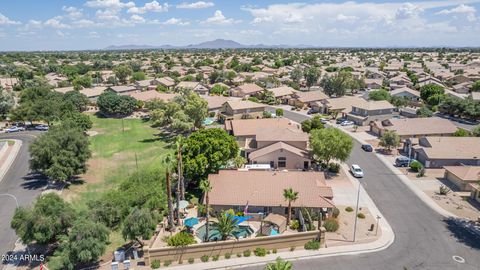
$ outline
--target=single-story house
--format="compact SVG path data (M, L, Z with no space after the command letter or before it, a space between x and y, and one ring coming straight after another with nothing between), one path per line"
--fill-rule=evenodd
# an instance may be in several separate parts
M225 120L237 119L246 118L258 118L262 117L267 105L253 102L246 100L229 100L223 104L221 110L221 114L224 116Z
M480 166L444 166L445 171L444 178L449 181L456 186L459 190L464 191L471 191L472 187L470 184L478 183L480 180Z
M413 145L414 158L423 164L427 168L440 168L446 166L456 166L461 165L480 166L480 141L478 137L424 137L418 139L418 145L414 145L415 138L406 140L407 147Z
M316 106L319 108L318 111L325 114L341 114L341 116L344 116L352 110L352 106L361 102L365 101L363 98L355 96L342 96L344 97L330 98L322 101L316 102L314 106Z
M360 102L352 105L352 110L347 115L347 119L354 122L357 125L363 126L364 125L369 124L373 121L380 121L392 118L394 113L395 106L384 100L380 101L369 101L363 100Z
M175 83L174 79L171 78L167 76L168 77L157 78L151 81L151 84L154 85L161 85L167 88L168 89L173 89L174 85L175 87Z
M257 95L261 92L265 91L264 90L263 88L253 83L250 83L246 84L240 85L234 88L230 89L230 95L236 97L248 97L252 96Z
M162 101L167 102L171 101L177 94L167 93L161 93L155 90L149 90L145 91L139 91L132 93L128 94L137 100L145 102L157 99Z
M389 92L391 96L402 97L406 97L413 101L419 101L420 99L420 92L407 87L401 87L403 88L398 88Z
M133 85L129 85L131 86L109 86L107 89L115 92L120 95L128 95L133 92L137 91L137 87Z
M248 159L249 163L254 164L269 164L270 168L275 169L284 170L282 169L297 170L308 170L311 166L311 161L310 156L308 151L304 149L299 148L284 142L280 141L253 151L248 154Z
M284 199L283 194L284 189L291 188L298 193L298 199L292 203L292 216L296 217L302 207L319 211L326 207L329 213L335 206L333 202L333 192L331 187L327 186L323 172L273 171L226 170L220 170L218 174L210 174L208 178L213 189L209 192L209 202L215 212L231 209L238 211L243 211L248 204L248 213L263 213L267 215L271 213L283 215L288 214L288 202Z
M209 112L216 112L220 110L225 102L226 102L233 99L232 98L223 96L202 96L207 102L208 103L207 106Z
M180 89L189 89L201 95L205 95L208 94L209 89L205 86L199 82L183 81L179 83L178 83L175 89L179 90Z
M365 79L365 86L369 89L378 89L382 88L383 84L383 80L381 79Z
M288 103L290 105L302 108L306 106L314 107L316 104L316 102L320 102L325 100L329 98L324 92L320 90L315 90L317 91L298 92L300 91L295 92L292 96Z
M420 78L417 84L419 86L423 86L429 84L435 84L444 87L446 86L438 79L434 77L429 76L429 77Z
M106 90L106 88L101 86L95 86L97 87L88 88L84 88L80 90L80 93L84 94L90 101L95 102L96 102L97 98Z
M150 87L156 87L152 85L151 86L151 81L153 80L149 79L146 79L148 80L135 81L134 84L137 88L137 90L145 90Z
M277 87L268 89L266 90L273 92L273 94L275 98L280 100L282 104L287 104L293 94L297 92L298 91L288 86L279 86L281 87Z
M480 203L480 184L476 183L472 183L470 184L471 188L471 193L470 198L475 201L479 203Z
M416 118L394 119L389 119L381 121L375 121L370 124L370 131L380 137L387 131L395 131L400 137L403 140L410 138L433 136L450 136L457 131L458 128L450 121L446 119L435 117L431 117L429 118Z

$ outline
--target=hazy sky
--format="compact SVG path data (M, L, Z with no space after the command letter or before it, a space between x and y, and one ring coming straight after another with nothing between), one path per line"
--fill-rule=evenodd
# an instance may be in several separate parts
M295 2L278 0L246 1L179 1L139 0L70 0L66 1L48 0L0 0L0 50L56 50L97 49L112 45L140 44L157 45L167 44L184 45L220 38L233 40L246 44L304 44L322 46L480 46L480 18L477 11L480 7L480 1L414 1L408 2L392 0L388 1L310 1Z

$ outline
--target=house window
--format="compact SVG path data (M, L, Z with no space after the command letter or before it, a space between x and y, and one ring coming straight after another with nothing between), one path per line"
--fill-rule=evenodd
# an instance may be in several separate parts
M278 167L283 168L287 167L286 166L286 157L279 157L278 160Z

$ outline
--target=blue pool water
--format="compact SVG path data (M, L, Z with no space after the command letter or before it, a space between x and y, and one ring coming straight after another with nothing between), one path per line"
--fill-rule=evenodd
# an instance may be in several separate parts
M213 124L215 121L215 119L213 118L206 118L203 122L203 123L205 126Z
M235 237L240 238L244 238L249 236L253 234L253 230L248 226L246 226L240 225L238 231L234 233ZM218 230L216 229L214 224L211 224L209 228L209 240L212 241L221 240L221 236ZM204 224L197 229L197 236L203 241L205 238L206 231L206 227L205 224Z

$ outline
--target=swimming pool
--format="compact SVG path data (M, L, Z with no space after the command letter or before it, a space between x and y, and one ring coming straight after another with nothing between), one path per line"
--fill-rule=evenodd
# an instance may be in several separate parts
M245 225L241 225L237 226L239 227L238 231L234 233L235 237L240 238L244 238L248 237L253 234L253 230L249 226ZM210 241L214 241L221 240L221 236L219 232L215 227L215 224L211 224L209 228L209 239ZM198 228L196 232L197 237L204 241L206 232L206 225L204 224Z
M215 122L215 118L209 118L211 117L207 118L203 121L203 124L206 126L213 124Z

